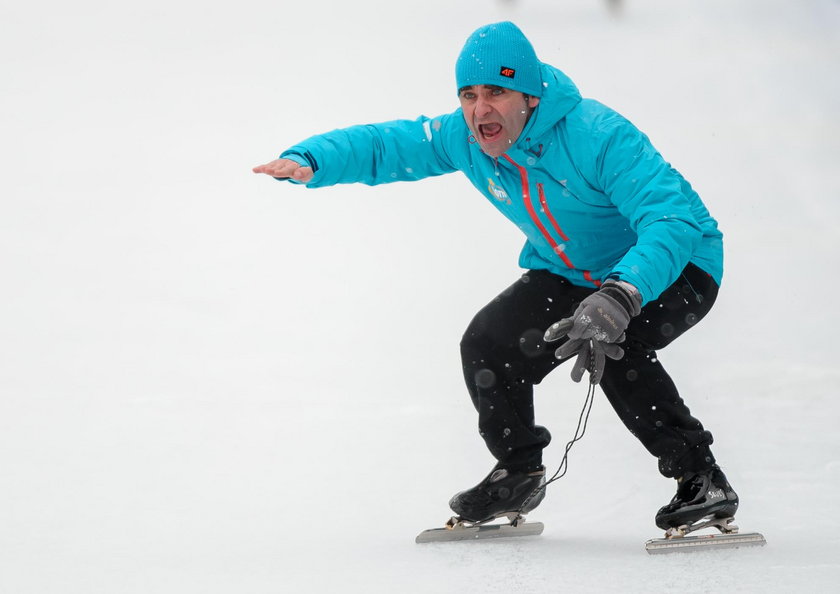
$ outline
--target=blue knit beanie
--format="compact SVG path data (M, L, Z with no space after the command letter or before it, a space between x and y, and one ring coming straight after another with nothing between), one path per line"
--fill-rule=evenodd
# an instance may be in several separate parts
M543 88L540 71L540 63L531 44L518 27L511 22L507 21L483 26L474 32L467 40L456 62L456 78L457 88L482 84L498 86L522 92L530 96L541 97Z

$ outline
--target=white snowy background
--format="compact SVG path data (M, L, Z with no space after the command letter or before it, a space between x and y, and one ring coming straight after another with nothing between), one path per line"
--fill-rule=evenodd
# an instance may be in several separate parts
M6 594L369 592L836 592L840 578L840 401L837 359L840 185L840 3L836 0L628 0L615 12L604 0L243 1L227 3L152 0L134 3L82 0L70 3L5 3L0 11L0 592ZM741 497L740 526L766 534L766 548L649 557L642 542L660 535L652 516L675 492L598 392L587 435L571 452L570 469L531 517L547 524L543 537L510 541L416 546L414 535L449 518L448 497L484 477L490 466L461 377L457 342L473 314L520 274L515 262L523 238L457 174L410 184L306 190L249 172L297 140L339 126L448 112L456 107L453 62L467 35L480 24L511 18L530 36L541 59L563 68L583 91L627 115L694 184L726 233L726 276L717 306L702 324L660 354L693 411L716 435L715 453ZM586 394L561 368L537 389L537 414L556 436L544 460L556 467Z

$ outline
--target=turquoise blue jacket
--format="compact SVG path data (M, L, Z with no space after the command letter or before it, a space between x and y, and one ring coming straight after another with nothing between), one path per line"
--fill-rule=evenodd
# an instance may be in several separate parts
M644 134L618 113L596 101L582 98L572 81L558 69L544 64L541 69L546 90L516 143L500 158L486 156L472 138L460 109L447 115L356 126L312 137L288 149L281 156L312 165L316 172L307 187L314 188L343 183L383 184L398 181L412 181L460 170L505 217L520 228L527 238L518 260L521 268L544 269L564 277L576 285L596 287L608 277L624 280L639 288L644 304L655 299L676 280L689 261L705 271L720 285L723 269L722 234L700 198L678 171L666 162Z

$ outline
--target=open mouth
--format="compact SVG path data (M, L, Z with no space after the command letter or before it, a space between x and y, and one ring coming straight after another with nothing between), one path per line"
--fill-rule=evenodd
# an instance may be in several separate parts
M497 140L501 136L502 130L502 125L497 123L490 123L486 124L480 124L478 128L483 140L491 142Z

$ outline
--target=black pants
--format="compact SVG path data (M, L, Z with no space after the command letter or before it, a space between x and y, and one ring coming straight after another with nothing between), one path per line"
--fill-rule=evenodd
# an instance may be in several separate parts
M472 321L460 344L465 379L473 403L479 415L479 431L493 456L510 468L530 468L541 464L543 450L551 439L548 430L534 423L533 387L562 362L555 358L554 351L561 343L544 343L542 336L549 325L572 314L580 302L596 289L575 286L559 276L539 270L528 272L481 310ZM715 463L710 447L713 439L684 403L671 379L657 358L656 350L663 348L702 319L711 308L717 296L718 286L707 273L690 264L678 279L656 300L648 303L627 328L624 357L618 361L608 359L600 386L623 423L659 461L659 470L665 477L679 477L687 471L701 471Z

